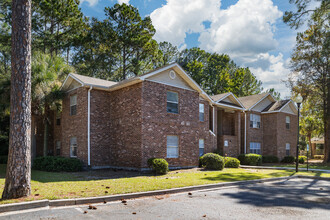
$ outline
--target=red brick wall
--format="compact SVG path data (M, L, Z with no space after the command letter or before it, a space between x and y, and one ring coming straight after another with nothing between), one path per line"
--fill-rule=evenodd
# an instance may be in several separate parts
M160 158L164 158L168 161L170 166L176 167L198 166L199 150L199 139L204 139L205 153L212 152L216 149L216 137L209 132L209 103L200 99L197 92L148 81L143 82L142 125L142 156L141 167L147 167L147 159L154 157ZM166 158L167 142L167 135L177 135L179 138L179 158ZM168 90L178 92L179 96L179 114L167 113L166 104L167 92ZM204 122L199 122L199 103L204 103L205 118Z
M70 157L70 137L77 137L77 157L83 161L86 166L88 157L87 154L87 94L88 88L80 87L66 94L63 100L62 105L61 124L62 132L61 151L61 155L65 157ZM77 94L77 114L70 116L70 96L76 94Z
M250 142L255 142L260 143L261 147L261 153L263 154L264 143L263 142L263 125L264 127L262 116L261 119L261 127L259 128L250 128L250 114L254 114L261 115L259 112L255 112L251 111L252 112L247 112L247 116L246 114L247 120L247 133L246 131L247 142L246 147L247 153L250 153Z
M263 114L261 118L263 126L264 147L263 148L262 154L265 155L272 155L277 156L277 148L278 142L277 144L278 130L277 126L278 120L278 114L276 113L272 114Z

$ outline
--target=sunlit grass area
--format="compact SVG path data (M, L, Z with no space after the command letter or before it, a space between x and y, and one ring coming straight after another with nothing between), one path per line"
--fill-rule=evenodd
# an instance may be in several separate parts
M167 175L159 176L155 176L149 173L143 173L137 172L104 170L100 171L88 171L73 173L63 173L47 172L32 170L32 195L25 198L13 200L2 200L0 203L10 203L24 201L47 199L53 200L58 199L74 198L99 196L138 192L166 189L189 186L226 182L267 178L280 177L293 175L295 171L279 170L245 169L225 169L222 171L208 171L197 169L171 171ZM0 192L2 195L5 179L5 165L0 165ZM309 175L327 176L330 177L330 174L318 173L309 173ZM302 172L298 174L304 174L307 172Z

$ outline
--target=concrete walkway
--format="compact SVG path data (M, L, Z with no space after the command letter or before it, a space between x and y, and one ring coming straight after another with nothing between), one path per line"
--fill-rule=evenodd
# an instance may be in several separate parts
M259 169L270 169L287 170L295 170L295 167L279 167L263 166L252 166L244 165L240 165L240 168L244 168ZM330 173L330 170L318 169L310 169L309 167L308 171L320 172L329 173ZM299 171L307 171L307 168L300 168L299 166Z

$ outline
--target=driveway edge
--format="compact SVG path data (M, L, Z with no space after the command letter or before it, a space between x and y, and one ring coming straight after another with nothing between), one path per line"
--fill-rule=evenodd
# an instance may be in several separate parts
M78 205L88 204L95 203L109 202L114 201L133 199L144 197L156 196L170 194L181 193L186 192L203 190L234 186L238 186L259 183L270 182L282 180L287 180L295 178L305 178L322 180L326 180L330 181L330 178L324 177L318 177L298 175L296 176L292 176L272 178L261 179L242 181L230 182L202 185L168 189L134 193L105 196L84 198L69 199L49 200L45 200L26 202L0 205L0 213L30 209L46 207L56 207Z

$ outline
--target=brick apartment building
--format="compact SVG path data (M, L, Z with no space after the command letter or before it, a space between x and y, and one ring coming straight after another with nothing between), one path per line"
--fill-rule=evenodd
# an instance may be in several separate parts
M275 155L282 157L287 153L285 144L290 143L290 154L294 153L294 141L296 141L297 119L295 106L291 100L276 102L270 94L264 94L250 97L237 98L231 93L222 94L210 97L185 72L178 64L174 63L140 76L135 77L119 82L113 82L75 74L69 74L62 86L62 90L67 93L62 103L62 112L54 115L49 134L49 154L67 157L75 157L81 159L85 165L94 168L105 168L114 167L118 168L141 169L147 168L147 159L154 157L167 159L171 168L188 167L194 167L198 165L198 159L200 155L210 152L218 151L229 156L236 156L241 153L250 152ZM43 135L42 126L35 116L32 138L34 156L41 156ZM257 121L257 127L249 127L250 121L250 115L259 115L259 126ZM290 119L289 130L286 126L287 115ZM259 103L245 106L254 101ZM256 148L253 143L259 143Z

